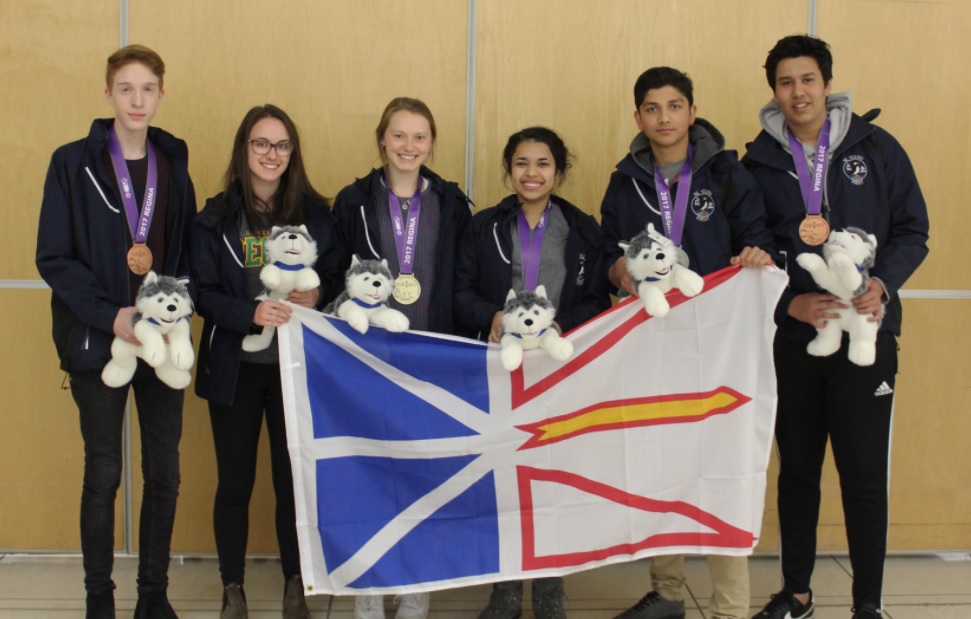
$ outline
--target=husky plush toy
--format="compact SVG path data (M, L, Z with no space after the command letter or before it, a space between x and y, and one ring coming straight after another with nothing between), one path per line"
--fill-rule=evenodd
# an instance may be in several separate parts
M648 223L646 230L634 236L629 243L618 243L625 252L626 266L628 272L634 280L637 292L648 314L659 318L665 316L671 307L665 297L666 293L675 288L687 297L693 297L700 293L704 286L704 278L687 268L689 262L687 254L666 237L656 231L652 223Z
M265 292L258 296L257 300L283 300L293 291L303 291L312 290L320 285L319 277L312 267L317 260L317 247L305 225L297 226L274 226L269 237L263 241L265 263L260 273L260 279L265 288ZM249 352L264 350L270 346L275 332L275 327L264 326L261 333L243 337L242 350Z
M403 313L388 306L387 301L394 288L394 282L386 260L361 260L354 254L351 266L346 273L345 282L345 290L323 311L348 321L351 327L363 334L371 324L382 327L391 332L401 332L409 329L409 320Z
M852 306L852 299L867 291L868 270L874 263L877 241L875 236L855 227L849 227L840 231L832 231L822 249L823 257L813 253L803 253L797 256L797 263L809 272L818 286L837 296L848 308L829 310L840 315L840 319L828 321L825 327L819 329L816 337L807 347L807 353L817 356L827 356L836 352L841 345L842 331L848 331L850 340L848 357L851 362L861 366L873 365L876 354L876 338L880 323L868 321L868 316L857 313Z
M138 357L144 359L155 371L160 380L173 389L184 389L191 381L190 370L194 361L194 354L191 340L190 323L193 307L186 285L187 281L168 276L160 276L151 270L146 276L137 294L136 305L137 310L133 318L134 333L141 345L131 344L118 337L114 338L111 348L112 357L102 371L102 381L110 387L120 387L130 382L136 370Z
M539 284L534 292L509 290L502 314L502 334L500 338L500 357L504 368L508 371L513 371L522 364L524 350L543 348L556 360L563 361L569 358L573 352L573 346L570 341L560 336L553 324L556 309L547 297L545 287Z

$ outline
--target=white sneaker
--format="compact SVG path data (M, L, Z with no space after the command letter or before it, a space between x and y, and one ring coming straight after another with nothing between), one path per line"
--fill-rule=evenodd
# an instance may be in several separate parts
M407 594L395 598L396 603L400 602L396 614L396 619L426 619L429 613L430 597L430 593L418 593L416 594Z
M385 619L384 602L384 597L381 595L359 595L355 597L355 602L354 619Z

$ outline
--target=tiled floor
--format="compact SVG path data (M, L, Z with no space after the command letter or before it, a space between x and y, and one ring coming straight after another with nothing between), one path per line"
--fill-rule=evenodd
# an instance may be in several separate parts
M892 619L971 619L971 554L957 554L896 557L888 558L885 582L885 617ZM65 619L84 618L84 596L80 558L27 555L0 555L0 618ZM634 562L567 576L567 609L571 619L610 619L645 593L648 566L642 562ZM182 619L217 619L221 598L217 565L213 559L175 559L171 567L169 596ZM846 556L819 556L814 577L817 606L815 619L850 619L850 570ZM248 562L246 590L252 619L279 618L283 583L276 560L256 559ZM474 619L490 595L488 585L433 593L431 619ZM753 613L779 588L778 562L774 557L757 557L750 561ZM706 563L701 559L688 559L689 590L687 619L707 618L707 605L710 592ZM136 558L118 557L115 572L118 617L130 617L134 606ZM352 619L353 602L350 598L313 597L310 604L315 618ZM386 598L389 619L394 616L390 597Z

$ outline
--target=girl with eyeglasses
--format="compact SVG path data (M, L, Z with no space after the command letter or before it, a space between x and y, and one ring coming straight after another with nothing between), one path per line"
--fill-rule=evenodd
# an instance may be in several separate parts
M198 311L205 319L196 380L196 395L208 400L218 471L218 483L214 508L214 530L224 591L221 619L247 618L246 599L243 589L249 503L255 481L258 443L264 417L269 435L273 484L276 497L276 528L284 579L283 618L310 619L301 579L291 467L288 455L276 337L266 351L244 352L241 347L244 336L286 323L291 310L281 302L254 299L264 290L259 275L264 262L262 243L274 225L305 225L317 245L318 257L315 267L321 282L320 289L291 293L286 300L301 307L320 308L335 295L342 282L333 218L326 199L313 188L305 171L297 129L287 113L271 104L252 108L243 119L236 134L223 192L210 199L195 219L192 236L193 278L198 290Z

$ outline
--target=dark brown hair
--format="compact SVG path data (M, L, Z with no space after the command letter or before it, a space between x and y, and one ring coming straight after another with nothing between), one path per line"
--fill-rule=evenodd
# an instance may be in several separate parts
M237 187L243 196L246 214L250 224L255 225L269 217L271 225L298 225L304 222L304 196L309 195L326 203L326 199L313 188L307 175L302 158L301 145L295 124L283 110L271 104L266 104L249 110L239 126L234 141L230 163L224 178L225 196ZM263 118L273 118L282 122L293 145L288 165L281 177L279 188L268 205L255 195L252 186L252 175L248 165L249 141L252 128Z
M165 65L159 54L144 45L132 44L118 50L111 54L107 60L106 73L106 84L108 89L112 89L114 76L124 66L134 63L140 63L147 67L159 80L159 88L162 89L164 79Z

